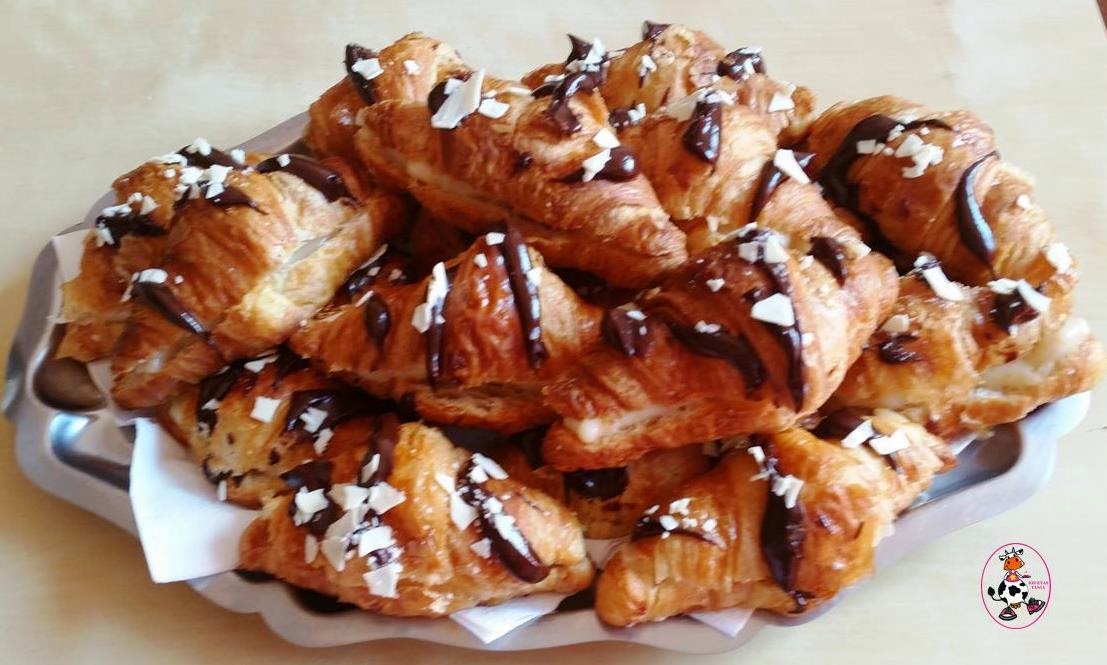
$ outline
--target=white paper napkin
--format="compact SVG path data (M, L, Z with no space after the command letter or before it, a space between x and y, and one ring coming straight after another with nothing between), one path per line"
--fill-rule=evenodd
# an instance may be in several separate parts
M83 252L84 241L89 229L80 229L69 233L52 237L51 242L58 260L60 274L63 281L68 281L76 277L79 272L80 259Z
M733 608L729 609L707 612L700 612L690 613L688 616L715 629L732 638L736 637L752 615L755 610L743 608Z
M456 612L449 617L486 644L493 641L538 618L553 612L566 595L547 593L520 598L499 605L487 607L476 607Z
M232 570L237 566L239 539L244 530L259 513L217 500L215 487L205 478L197 464L189 458L184 448L155 423L145 418L135 420L136 433L130 480L130 497L136 523L152 579L156 582L180 581Z

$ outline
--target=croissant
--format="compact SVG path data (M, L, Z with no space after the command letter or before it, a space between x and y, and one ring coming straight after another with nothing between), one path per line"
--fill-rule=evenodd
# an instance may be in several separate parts
M432 90L428 100L385 99L360 110L355 144L362 162L381 183L408 191L432 214L475 234L493 230L507 220L518 228L551 265L583 269L619 286L641 288L686 259L683 234L669 221L647 180L638 174L634 155L620 145L607 119L608 111L589 76L568 77L554 89L537 98L517 83L487 78L482 69L444 79Z
M236 361L194 386L189 386L156 411L161 425L188 449L209 480L222 486L220 493L229 501L255 509L275 496L289 492L287 478L323 464L336 482L356 482L363 462L365 442L389 418L388 405L313 371L307 362L282 347L261 357Z
M265 505L264 513L242 534L240 553L242 568L269 572L295 585L324 593L371 611L394 616L443 616L465 608L499 603L514 597L540 592L571 593L590 586L593 576L578 524L571 514L554 500L511 479L489 458L454 447L438 430L412 423L376 433L361 484L336 483L327 478L306 478L295 495L279 497Z
M163 257L131 278L132 313L112 359L113 397L123 408L142 408L160 404L183 384L195 383L232 360L257 355L283 341L304 320L327 302L351 270L370 255L403 221L407 208L404 200L384 192L366 193L363 203L355 199L337 170L345 167L333 159L325 165L302 156L279 155L244 171L210 167L176 212L173 230Z
M938 281L939 293L918 268L902 278L896 304L831 399L830 405L896 409L947 438L966 432L981 432L999 424L1018 420L1040 405L1091 388L1102 375L1107 363L1102 345L1091 335L1086 320L1069 315L1060 326L1046 325L1051 301L1024 282L995 280L990 287L966 287ZM941 268L934 262L926 268L928 276Z
M356 115L362 108L377 101L388 99L424 101L439 80L467 71L459 55L447 44L418 33L410 33L378 52L356 44L347 45L344 62L347 75L323 94L308 110L309 121L304 134L304 141L316 155L340 157L355 164L358 158L354 145L354 136L357 130Z
M539 254L528 248L514 226L502 232L490 232L473 243L468 250L449 262L437 264L429 277L412 284L383 283L368 276L350 303L325 310L293 335L290 347L328 373L358 385L377 396L410 401L417 413L434 422L486 428L505 433L522 431L550 421L554 414L541 402L541 388L599 342L601 310L584 302L545 267Z
M629 536L636 521L645 509L670 495L688 480L706 472L716 459L704 446L696 445L653 451L621 467L563 473L545 464L540 451L542 431L526 433L496 451L494 457L512 477L553 497L572 511L580 521L586 538L599 539L612 539Z
M833 414L812 433L798 428L754 438L747 450L736 450L725 456L716 469L687 483L668 500L645 511L630 542L617 549L598 579L595 608L602 621L615 626L626 626L698 610L715 610L733 607L761 608L780 613L799 613L812 609L871 572L875 544L889 532L893 521L952 459L945 442L893 412L879 411L867 416L856 413Z
M608 311L604 335L609 344L578 364L545 390L546 401L561 419L548 430L542 455L559 470L619 466L655 448L667 448L754 432L783 430L815 410L832 394L867 340L895 301L896 277L891 262L861 244L853 230L839 222L810 186L788 180L779 186L757 218L760 226L743 228L734 238L703 251L665 279L660 288L632 306Z
M177 152L155 157L116 179L112 184L117 203L102 210L86 238L77 277L62 285L62 318L69 323L57 351L57 357L71 357L83 363L107 357L122 332L130 311L130 303L122 297L133 274L156 263L164 251L174 219L175 204L184 188L182 177L187 181L197 168L206 168L215 164L239 168L259 161L260 156L235 149L229 154L212 147L205 139L199 139Z
M1076 283L1070 255L1056 240L1048 217L1034 202L1031 178L999 157L991 128L969 111L936 112L898 97L886 96L835 105L813 122L804 145L816 155L811 166L831 201L858 214L884 240L884 249L908 265L922 252L935 256L954 280L980 287L999 277L1027 280L1055 300L1055 312L1068 311L1061 302Z
M614 125L635 124L643 115L673 104L709 86L715 86L735 97L737 103L762 116L775 138L779 135L786 146L802 135L814 107L815 97L809 89L780 82L768 76L760 47L744 47L728 52L704 33L681 25L659 24L645 21L642 28L642 40L620 51L607 52L598 38L591 43L571 35L572 49L565 63L547 65L525 75L522 80L531 87L540 86L568 73L583 71L592 72L601 80L600 91L612 112Z

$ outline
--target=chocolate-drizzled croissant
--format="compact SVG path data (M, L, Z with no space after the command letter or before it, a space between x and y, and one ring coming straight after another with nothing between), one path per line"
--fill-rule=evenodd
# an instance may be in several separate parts
M474 234L491 230L509 220L552 265L584 269L620 286L641 287L649 284L685 259L684 235L669 221L647 180L639 175L633 154L618 144L602 99L588 75L569 77L537 98L519 84L485 77L482 69L442 80L425 100L386 99L370 105L358 114L357 150L361 160L382 183L409 191L429 212Z
M356 44L346 46L345 60L346 76L328 90L308 108L309 120L304 136L305 143L319 156L339 156L355 164L358 158L354 146L354 135L357 130L356 115L366 105L388 99L424 101L435 85L444 78L467 71L459 55L448 44L418 33L410 33L378 52Z
M975 287L997 278L1024 279L1055 300L1055 312L1068 311L1063 302L1076 280L1067 251L1055 242L1053 228L1044 212L1032 202L1033 186L1029 177L999 156L991 128L969 111L937 112L901 98L886 96L835 105L813 123L804 146L816 154L811 166L831 201L862 216L885 241L887 249L910 264L921 252L934 255L952 278Z
M344 168L337 160L329 160L330 167L302 156L282 155L265 160L247 171L210 167L182 200L164 257L134 276L131 286L132 313L112 361L113 397L125 409L159 405L183 384L195 383L233 359L254 356L280 343L303 321L329 300L351 270L372 253L402 223L408 209L402 198L376 191L359 202L347 188L338 172L329 167Z
M852 230L837 223L818 197L801 206L811 186L785 183L758 218L767 228L800 229L811 223L840 235L786 235L753 226L692 258L635 306L610 310L605 321L605 337L611 344L580 363L545 390L546 401L561 419L547 433L543 454L552 465L565 470L618 466L649 451L759 431L775 431L789 427L800 417L813 412L831 395L877 325L894 302L896 279L891 263L879 254L846 249L860 244Z
M58 357L69 357L85 362L107 357L121 333L131 310L129 300L123 298L127 285L134 274L155 264L164 252L175 217L175 204L199 170L215 165L236 168L243 168L260 160L261 156L241 151L222 152L203 139L198 140L177 152L153 158L116 179L112 184L117 204L104 209L97 218L85 241L78 277L62 285L62 318L69 323L57 352Z
M1051 303L1028 285L1010 280L993 282L992 287L939 286L939 294L919 269L901 279L898 301L831 399L830 405L896 409L947 438L967 431L976 432L1023 417L1037 406L1090 388L1099 380L1107 362L1101 344L1090 334L1087 322L1069 315L1059 327L1046 320Z
M569 512L552 499L513 480L492 460L454 447L438 430L411 422L390 433L378 433L372 445L380 447L382 437L390 440L368 463L361 485L332 483L327 478L301 487L295 495L279 498L266 505L263 515L248 527L241 541L241 567L269 572L297 586L315 590L374 612L397 616L444 616L468 607L500 603L511 598L539 592L573 593L590 585L593 575L578 524Z
M736 97L738 103L762 116L775 137L779 134L784 144L789 144L801 135L814 108L814 95L806 88L794 86L769 77L759 47L740 48L730 53L704 33L681 25L665 25L648 22L643 25L642 40L618 52L607 53L598 41L590 43L570 35L573 49L565 63L546 65L524 76L523 81L534 88L560 76L576 71L591 71L601 82L600 89L619 126L624 123L633 124L644 112L649 113L675 103L708 86L714 86Z
M383 426L382 419L395 418L384 403L314 371L306 361L282 348L254 359L236 361L195 385L188 387L158 409L158 421L187 448L210 482L223 484L226 500L249 507L259 507L274 496L290 492L288 480L323 464L333 482L356 482L365 456L365 441Z
M512 477L557 499L574 513L580 521L586 538L599 539L612 539L629 536L636 521L644 510L669 496L687 481L707 471L716 458L699 445L650 452L622 467L567 472L561 472L545 464L541 457L541 432L523 434L518 444L510 443L497 450L494 456Z
M781 613L802 612L813 608L871 572L874 547L895 519L951 460L946 443L891 411L868 415L838 414L816 429L818 436L800 428L755 438L749 450L736 450L725 456L716 469L686 484L666 501L646 511L637 526L632 541L617 549L596 584L596 610L602 621L621 627L699 610L714 610L732 607L761 608Z
M522 431L551 421L554 415L541 400L540 389L599 342L601 310L580 300L560 279L545 267L538 253L528 248L515 228L509 227L503 232L491 232L479 238L468 250L449 262L438 264L427 278L415 284L382 284L367 279L351 303L327 309L297 332L290 341L292 349L329 373L356 384L378 396L410 400L417 412L434 422L487 428L506 433Z

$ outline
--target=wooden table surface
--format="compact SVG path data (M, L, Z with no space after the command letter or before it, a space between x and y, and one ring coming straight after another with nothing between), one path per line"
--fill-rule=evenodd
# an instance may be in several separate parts
M24 301L31 260L52 234L78 220L118 173L201 135L219 145L232 144L301 111L341 74L341 48L349 40L380 46L408 31L421 30L449 40L471 61L507 77L565 55L567 31L600 36L610 45L631 42L643 18L701 26L726 45L761 44L773 74L814 87L823 107L838 99L894 92L940 107L967 106L994 124L1005 157L1039 175L1038 195L1083 267L1077 307L1103 336L1107 327L1107 39L1094 0L755 2L527 2L138 2L3 2L0 25L0 235L0 346L7 348ZM0 659L7 662L78 663L346 663L410 661L562 662L578 658L635 662L961 662L1103 662L1106 608L1099 560L1107 550L1103 473L1107 466L1107 400L1100 390L1087 421L1063 442L1052 481L1040 494L1010 512L932 543L852 594L828 615L801 628L768 628L740 652L700 659L615 643L521 654L486 654L403 641L313 651L290 646L271 634L260 619L219 610L181 584L158 586L149 581L138 541L88 513L45 494L23 478L9 449L0 472ZM1054 593L1047 615L1028 631L1004 631L982 613L977 585L982 563L994 547L1016 539L1041 549L1053 573ZM12 425L0 422L0 446L12 441Z

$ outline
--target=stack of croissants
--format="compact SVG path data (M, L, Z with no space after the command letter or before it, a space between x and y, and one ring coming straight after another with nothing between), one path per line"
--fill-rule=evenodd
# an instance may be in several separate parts
M838 104L816 116L812 92L770 77L759 48L726 49L698 30L646 22L640 42L616 51L572 36L569 58L507 81L470 67L447 43L413 33L378 51L351 43L345 53L346 76L311 105L303 140L279 155L217 149L204 140L146 162L113 182L118 204L103 210L88 235L77 278L63 285L65 332L56 354L85 362L110 358L115 404L152 413L191 453L221 500L261 510L240 541L241 566L384 615L433 617L540 592L594 594L594 610L607 625L626 626L696 611L741 607L787 614L809 611L871 572L875 546L936 476L956 464L949 441L1020 419L1038 406L1090 388L1104 371L1104 352L1085 321L1071 313L1074 261L1034 199L1031 178L1001 158L991 129L970 111L936 111L892 95ZM605 557L589 558L585 539L618 540Z

